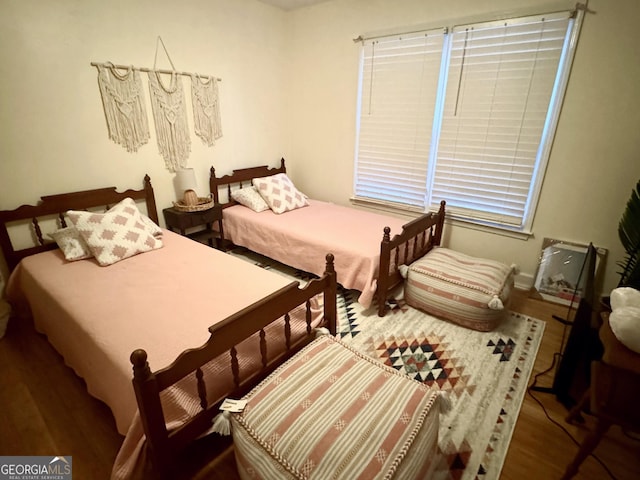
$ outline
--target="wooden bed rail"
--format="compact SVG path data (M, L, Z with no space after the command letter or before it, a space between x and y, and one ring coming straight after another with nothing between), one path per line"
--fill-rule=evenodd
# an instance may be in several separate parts
M332 254L326 256L326 272L321 278L312 280L302 289L294 282L209 328L210 338L203 346L185 351L168 367L152 373L145 350L137 349L131 355L134 375L133 384L146 439L146 446L155 476L166 478L175 478L176 461L191 443L210 428L213 419L219 412L219 406L226 397L239 398L247 393L285 360L293 355L313 339L314 333L311 326L311 299L317 295L323 294L323 321L333 336L337 332L337 309L336 305L337 283ZM189 375L195 375L198 397L200 401L201 411L182 426L172 431L167 430L160 396L161 392ZM202 367L212 360L228 354L235 389L216 398L207 398L206 383ZM236 347L241 341L259 333L259 339L262 368L254 372L241 372ZM284 317L286 344L285 351L268 359L265 328ZM296 342L291 340L289 312L301 305L305 306L306 337Z
M30 255L57 248L56 243L45 239L41 229L39 220L47 217L56 216L61 228L66 227L65 213L69 210L86 210L98 207L109 207L128 197L137 200L145 200L148 217L158 225L158 217L153 188L149 176L145 175L143 182L143 188L139 190L130 189L122 192L117 192L115 187L111 187L47 196L43 196L37 205L23 205L13 210L0 211L0 246L9 270L12 271L22 259ZM34 245L30 247L15 250L9 234L8 224L22 221L30 221L33 229Z
M438 212L424 215L404 225L402 233L395 235L391 240L389 227L385 227L380 252L380 263L377 290L378 316L384 316L387 310L387 296L388 292L403 281L398 268L401 264L408 265L423 256L434 247L441 244L444 225L446 201L441 201Z

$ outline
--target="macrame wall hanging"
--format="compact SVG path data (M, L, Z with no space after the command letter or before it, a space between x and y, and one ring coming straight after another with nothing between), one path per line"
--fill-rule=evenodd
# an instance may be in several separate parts
M222 132L219 105L217 80L213 77L204 77L197 74L191 74L192 100L195 132L207 146L213 146L216 140L222 136Z
M211 76L194 73L176 71L162 39L158 37L156 45L156 53L153 69L93 62L90 64L98 68L98 77L110 139L134 152L149 140L149 130L146 111L143 99L139 71L148 72L150 98L159 151L165 162L166 167L173 172L185 167L191 150L191 140L188 127L185 97L181 76L189 76L191 80L192 105L195 132L207 146L212 146L222 135L219 101L218 84L222 79ZM156 69L158 49L160 43L172 67L171 70ZM168 86L161 75L169 75Z
M147 143L150 137L145 104L142 96L143 92L139 73L130 66L124 73L120 73L113 64L108 64L97 65L98 71L98 81L102 98L109 136L112 141L124 147L130 152L136 152L139 147Z
M184 92L181 79L174 72L171 76L171 81L168 87L163 84L159 72L148 72L150 94L159 151L163 158L168 169L173 172L185 166L190 152L191 143L187 121Z
M182 79L178 77L174 66L161 38L158 36L153 71L148 72L150 94L159 151L162 156L169 171L173 172L185 166L190 152L191 144L187 121L184 91L182 85ZM163 48L172 68L170 76L170 84L167 88L162 82L161 74L156 70L158 43L162 43Z

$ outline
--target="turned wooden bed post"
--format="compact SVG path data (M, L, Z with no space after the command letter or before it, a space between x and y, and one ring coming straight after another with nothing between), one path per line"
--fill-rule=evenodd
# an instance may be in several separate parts
M147 173L144 178L144 189L146 198L145 198L147 210L147 216L159 226L159 221L155 199L154 191L153 187L151 183L150 177Z
M157 383L148 363L146 350L138 349L131 353L130 360L133 366L134 377L132 381L140 412L140 416L146 436L146 443L154 475L164 478L170 478L171 461L174 457L168 446L168 436Z
M443 232L445 216L445 211L446 203L443 199L440 203L440 207L438 213L438 221L436 225L435 233L433 242L434 246L440 246Z
M390 237L390 227L386 226L384 229L383 239L381 245L379 268L376 293L378 304L378 316L383 317L386 311L386 298L389 285L389 271L391 258Z
M336 302L337 294L337 274L334 265L334 255L329 252L326 256L326 266L324 274L331 279L329 286L325 289L324 296L324 315L327 326L332 335L337 335L337 306Z
M0 224L0 247L4 254L4 258L8 268L9 272L13 271L17 265L17 263L20 261L14 257L12 244L8 233L6 225L3 220Z
M219 194L217 186L215 183L216 176L215 171L215 167L211 166L210 169L210 174L209 178L210 186L210 192L212 193L214 201L214 204L219 204Z

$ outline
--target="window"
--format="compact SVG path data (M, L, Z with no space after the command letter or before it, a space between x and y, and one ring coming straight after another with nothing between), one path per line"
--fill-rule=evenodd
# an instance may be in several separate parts
M456 217L519 231L530 228L570 68L579 23L572 11L479 23L363 40L361 59L355 170L355 199L419 211L436 208L442 198L446 200L448 211Z

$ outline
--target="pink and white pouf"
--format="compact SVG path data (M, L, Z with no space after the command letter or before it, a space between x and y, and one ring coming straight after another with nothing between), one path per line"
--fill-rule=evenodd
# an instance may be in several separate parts
M518 269L496 261L474 257L444 247L437 247L404 269L405 281L404 297L407 304L430 314L478 331L491 331L508 315L508 306L514 285L514 277Z
M410 379L405 375L355 351L332 337L324 336L317 339L279 368L244 398L249 401L244 411L232 415L232 430L239 475L244 479L337 479L428 478L438 462L437 447L441 396L421 383Z

